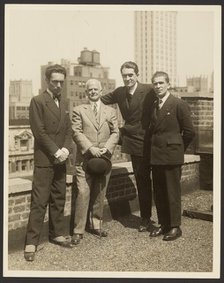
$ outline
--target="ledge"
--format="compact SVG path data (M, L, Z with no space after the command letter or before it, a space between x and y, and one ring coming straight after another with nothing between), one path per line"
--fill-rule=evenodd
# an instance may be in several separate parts
M14 194L27 192L32 190L32 180L25 178L20 178L16 177L18 178L9 178L8 183L8 194ZM131 162L129 161L130 162L114 163L114 165L113 163L111 176L127 175L132 174L133 174L133 170ZM185 164L200 162L200 155L186 154L184 157ZM70 185L73 181L73 175L67 175L66 177L66 181L67 185Z

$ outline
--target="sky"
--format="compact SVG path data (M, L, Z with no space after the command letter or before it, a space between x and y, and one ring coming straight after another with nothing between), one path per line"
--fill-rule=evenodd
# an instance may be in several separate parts
M134 59L134 11L139 9L144 10L148 9L155 10L157 6L120 6L86 5L83 9L83 6L71 5L6 5L5 20L5 64L6 84L9 84L9 80L15 80L24 79L32 80L34 96L40 87L40 66L46 64L50 61L60 63L61 58L70 60L76 63L82 49L86 47L90 50L97 50L100 54L101 65L110 68L109 74L110 78L116 79L116 86L123 85L119 70L122 63ZM214 68L214 23L215 15L213 9L196 9L196 7L183 9L183 6L163 6L161 10L178 10L177 17L177 74L179 85L186 86L186 76L201 75L210 76Z

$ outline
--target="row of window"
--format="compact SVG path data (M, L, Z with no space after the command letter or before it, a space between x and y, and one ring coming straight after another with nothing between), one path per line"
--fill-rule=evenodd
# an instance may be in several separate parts
M16 109L19 110L29 110L29 105L28 107L22 106L17 106Z

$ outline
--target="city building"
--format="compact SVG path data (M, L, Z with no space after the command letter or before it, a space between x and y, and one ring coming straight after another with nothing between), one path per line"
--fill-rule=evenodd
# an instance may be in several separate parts
M173 87L177 86L177 59L176 55L177 51L176 28L177 22L177 12L171 11L135 11L134 20L134 26L135 56L135 60L139 67L139 80L144 83L151 83L151 78L153 74L157 71L164 71L169 74L171 86Z
M25 125L11 125L9 126L8 137L8 159L9 157L8 167L9 177L17 177L23 175L28 175L32 174L33 166L33 154L34 140L29 124Z
M210 87L209 92L214 93L214 72L212 72L211 76Z
M187 88L189 93L196 92L208 92L208 79L209 78L201 76L197 77L192 76L194 77L187 78Z
M9 90L9 120L24 119L28 119L29 117L29 107L30 101L33 96L32 87L32 81L30 80L13 80L15 81L10 81Z

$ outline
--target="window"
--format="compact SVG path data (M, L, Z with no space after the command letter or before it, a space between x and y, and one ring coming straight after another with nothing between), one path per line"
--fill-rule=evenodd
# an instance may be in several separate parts
M21 163L22 166L21 167L22 171L26 171L27 169L27 165L25 164L27 164L26 160L22 160L22 165Z
M27 139L25 140L20 140L20 147L21 151L28 151L29 147L28 149L28 140Z

